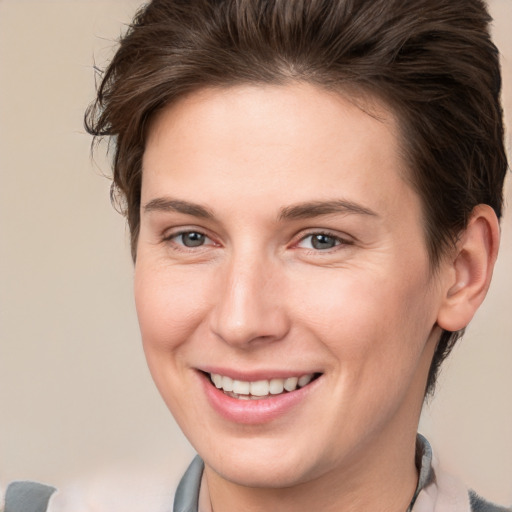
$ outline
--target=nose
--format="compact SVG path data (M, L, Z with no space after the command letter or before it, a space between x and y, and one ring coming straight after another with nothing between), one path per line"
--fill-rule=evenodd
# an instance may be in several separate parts
M211 312L211 330L226 343L239 348L249 348L261 343L277 341L285 337L290 328L290 324L284 299L284 285L282 275L278 266L252 254L233 258L219 276L219 281L223 282L218 289L219 293Z

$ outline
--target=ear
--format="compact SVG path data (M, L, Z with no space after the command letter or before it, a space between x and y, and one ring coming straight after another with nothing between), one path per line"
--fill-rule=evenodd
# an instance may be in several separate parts
M442 328L449 331L457 331L466 327L486 296L490 283L499 247L499 224L495 212L490 206L482 204L474 207L467 227L458 240L455 253L450 260L442 264L447 266L443 300L441 307L438 313L437 323Z

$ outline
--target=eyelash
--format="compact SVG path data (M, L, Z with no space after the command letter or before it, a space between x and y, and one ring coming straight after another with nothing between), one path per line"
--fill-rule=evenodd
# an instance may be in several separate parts
M174 250L187 252L196 250L202 248L206 245L217 245L210 237L203 232L199 230L189 229L179 231L168 234L162 237L162 242L170 244ZM203 244L196 246L188 246L184 244L182 239L181 243L176 241L178 238L188 234L188 235L192 234L202 236L206 240L210 240L211 244Z
M293 246L295 247L304 249L311 253L319 254L322 253L329 253L338 250L344 246L353 245L353 241L347 239L334 234L333 232L319 230L321 231L313 231L303 235ZM190 252L188 251L195 251L208 245L217 245L210 237L200 230L187 229L189 230L183 230L169 234L163 237L162 241L171 244L174 250ZM186 235L199 235L205 241L210 240L210 244L204 243L194 246L188 246L183 243L183 237L180 244L177 239ZM314 247L313 237L324 237L334 241L334 245L323 249ZM308 238L311 239L311 243L312 247L300 247L301 243L305 242Z
M303 235L295 245L295 246L300 248L299 245L300 244L309 238L318 237L325 237L334 240L334 246L329 248L322 249L314 248L303 248L311 253L319 254L320 253L329 253L340 249L344 247L344 246L353 245L353 241L347 239L328 231L313 231ZM313 245L313 242L310 243Z

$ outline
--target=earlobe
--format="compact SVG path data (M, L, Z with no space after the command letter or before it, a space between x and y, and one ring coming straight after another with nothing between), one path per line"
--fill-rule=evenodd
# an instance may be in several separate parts
M467 228L462 234L456 246L456 252L449 265L443 300L438 316L437 322L440 327L449 331L457 331L467 326L485 297L489 287L499 247L499 224L495 212L490 206L481 204L473 209Z

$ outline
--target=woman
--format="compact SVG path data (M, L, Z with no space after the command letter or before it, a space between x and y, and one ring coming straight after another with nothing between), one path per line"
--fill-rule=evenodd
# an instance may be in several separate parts
M114 187L125 207L131 233L137 309L148 365L161 395L199 455L179 485L174 505L176 511L287 510L364 510L431 511L504 510L482 500L434 468L428 441L415 435L424 398L433 391L439 367L485 297L498 251L503 182L507 166L499 101L500 79L497 52L488 35L489 16L480 0L350 1L166 1L153 1L139 13L106 72L86 122L90 133L115 139Z

